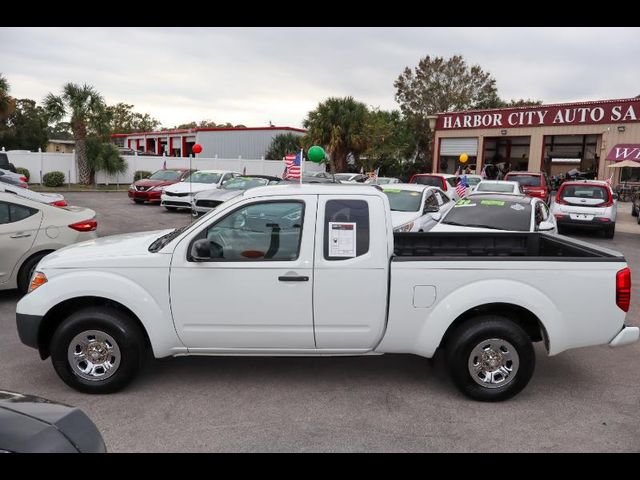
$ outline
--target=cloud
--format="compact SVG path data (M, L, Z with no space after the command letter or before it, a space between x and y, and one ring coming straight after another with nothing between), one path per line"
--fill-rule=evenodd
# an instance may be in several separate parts
M425 54L447 56L461 53L470 64L478 64L496 78L500 95L506 98L536 98L551 102L629 97L639 94L640 64L633 59L640 58L640 28L359 28L4 28L0 30L0 65L12 88L12 95L40 100L49 92L58 92L65 82L91 83L103 94L109 103L125 102L135 105L137 111L150 113L167 126L203 119L257 126L273 122L280 125L300 126L307 112L328 96L352 96L370 105L383 108L397 108L393 82L406 66L413 67Z

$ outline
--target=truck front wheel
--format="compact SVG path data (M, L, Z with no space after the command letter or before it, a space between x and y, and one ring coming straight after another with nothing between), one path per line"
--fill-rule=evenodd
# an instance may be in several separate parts
M473 318L458 327L449 339L446 351L448 369L454 383L461 392L472 399L483 401L501 401L512 397L518 393L527 385L533 374L535 366L535 354L531 340L522 328L507 318L495 315L486 315Z
M136 376L145 354L144 339L143 334L137 324L120 311L110 308L88 307L72 314L59 325L52 337L50 347L52 362L57 373L66 384L81 392L98 394L115 392L121 390Z

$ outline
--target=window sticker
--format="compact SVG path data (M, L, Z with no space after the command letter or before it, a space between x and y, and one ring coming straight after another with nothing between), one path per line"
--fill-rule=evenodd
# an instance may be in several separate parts
M481 205L494 206L503 206L505 205L505 201L495 200L481 200Z
M461 207L471 207L476 206L476 203L471 203L471 200L469 199L460 199L454 206L454 208Z
M347 223L341 222L329 222L329 257L356 257L356 222L351 222Z
M395 193L399 193L402 191L399 189L385 188L387 189L383 189L383 192Z
M515 211L520 211L525 209L525 207L519 204L513 204L509 207L512 209L517 210Z

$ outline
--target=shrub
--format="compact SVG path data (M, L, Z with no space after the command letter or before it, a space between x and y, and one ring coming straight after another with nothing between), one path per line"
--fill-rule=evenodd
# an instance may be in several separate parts
M146 178L150 176L151 176L152 172L149 171L139 170L134 173L134 181L135 181Z
M21 174L25 176L27 180L28 183L30 179L30 173L28 169L20 167L17 167L16 169L16 173Z
M59 187L64 185L65 180L65 176L63 172L57 171L53 171L47 173L43 175L43 184L48 187Z

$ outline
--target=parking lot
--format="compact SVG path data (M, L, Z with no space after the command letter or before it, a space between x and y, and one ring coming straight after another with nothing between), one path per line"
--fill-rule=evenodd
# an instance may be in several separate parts
M540 346L535 374L527 389L510 401L494 404L474 402L460 395L440 369L421 357L407 355L325 358L183 357L148 361L141 375L124 392L96 397L79 393L66 386L55 373L49 360L42 362L36 351L19 343L15 325L15 306L19 297L16 291L1 291L0 296L0 388L37 395L82 408L100 428L110 452L139 451L468 451L480 452L509 451L640 451L640 375L636 367L640 361L640 342L617 350L604 346L573 350L548 358ZM124 192L89 192L64 194L70 204L96 209L99 235L179 227L191 221L189 213L169 212L155 205L133 205ZM636 278L628 317L634 325L640 325L640 226L630 214L630 203L619 204L616 238L608 240L595 233L574 234L577 238L623 252ZM581 302L581 285L575 284L575 302Z

